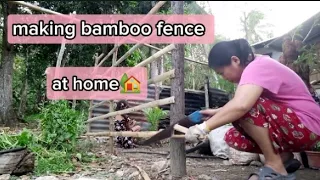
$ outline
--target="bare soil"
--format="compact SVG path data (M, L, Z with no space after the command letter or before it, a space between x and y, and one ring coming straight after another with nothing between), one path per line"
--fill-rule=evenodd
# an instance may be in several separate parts
M244 180L253 172L257 171L260 168L256 166L243 166L231 165L224 163L224 160L222 159L212 157L212 158L187 158L187 174L186 179L202 179L198 177L202 175L207 175L212 179L213 177L219 180ZM167 155L150 154L142 153L120 153L125 150L119 150L118 156L121 156L122 158L131 159L136 163L140 165L149 175L153 175L151 179L155 179L154 174L151 170L151 166L156 162L167 160ZM305 168L299 170L296 172L297 180L320 180L320 171ZM151 152L163 152L164 150L169 151L169 147L163 147L161 148L152 148ZM169 177L170 169L169 169L165 176L156 179L170 179ZM140 148L136 148L137 152L138 150L145 151L145 146ZM200 155L196 153L192 153L192 155Z
M83 175L83 171L76 173L78 178L80 173L82 176L99 179L129 179L133 180L138 179L144 179L139 168L144 171L151 180L168 180L172 179L170 172L170 160L168 156L169 150L168 144L162 144L162 147L158 147L154 146L150 147L139 147L132 149L115 148L116 152L115 156L108 153L109 146L103 144L99 149L95 149L95 154L101 157L105 157L106 160L96 164L93 164ZM207 156L196 153L187 154L194 157L187 157L186 162L187 176L178 179L187 180L244 180L253 172L258 171L259 166L248 165L244 166L240 165L231 165L224 160L211 156ZM320 180L320 171L305 168L299 170L296 172L297 180ZM161 163L166 161L166 166L161 166ZM156 170L155 169L158 165L160 169ZM73 175L71 179L73 179L77 176Z

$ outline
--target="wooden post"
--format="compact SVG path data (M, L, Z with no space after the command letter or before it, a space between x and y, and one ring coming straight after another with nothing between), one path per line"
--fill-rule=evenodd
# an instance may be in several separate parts
M110 118L109 116L109 129L112 133L114 130L114 122L115 116L111 116ZM110 136L110 140L109 138L110 144L110 154L114 154L115 153L114 148L114 136ZM114 46L115 50L113 54L112 63L113 64L115 63L117 59L118 46L116 43ZM109 107L109 113L112 112L114 112L114 101L112 100L110 100Z
M172 82L171 96L175 96L175 103L170 105L170 124L174 123L185 117L185 103L184 80L184 44L178 44L174 46L177 48L172 51L172 59L173 67L175 70L175 77ZM182 179L182 177L186 175L186 162L185 143L185 139L178 139L170 138L170 162L171 174L173 179ZM172 1L171 6L173 14L183 14L184 12L183 6L184 2L182 1Z
M114 154L115 153L114 148L114 136L111 135L109 140L110 142L110 154ZM113 124L114 120L114 116L110 116L112 117L109 117L109 131L113 132L114 130L114 124L113 126L114 122ZM109 104L109 112L114 112L114 108L113 107L114 103L112 99Z
M207 110L209 107L209 87L210 89L209 84L209 79L207 75L206 77L206 81L204 86L205 98L205 106Z

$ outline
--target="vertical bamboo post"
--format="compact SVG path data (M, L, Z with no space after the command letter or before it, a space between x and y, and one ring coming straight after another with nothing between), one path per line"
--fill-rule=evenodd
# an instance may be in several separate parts
M112 133L114 130L114 121L115 117L113 116L112 115L109 119L109 129ZM112 136L110 136L110 153L113 154L115 153L114 148L114 137ZM118 47L120 46L115 45L116 47L114 48L116 48L113 54L112 63L113 66L116 62L117 58ZM114 101L112 100L110 100L109 109L109 113L114 111L113 104L114 106Z
M205 106L207 110L209 107L209 80L208 76L206 76L206 80L204 88L205 96Z
M185 107L184 72L184 44L178 44L174 46L177 48L172 51L172 59L173 67L175 70L175 77L172 82L171 91L171 96L175 96L175 103L171 104L170 111L170 124L177 122L181 119L185 117ZM185 143L185 139L178 139L170 138L170 162L171 174L173 179L182 179L186 174L186 162ZM184 2L182 1L172 1L171 6L173 14L183 14L184 12L183 6Z

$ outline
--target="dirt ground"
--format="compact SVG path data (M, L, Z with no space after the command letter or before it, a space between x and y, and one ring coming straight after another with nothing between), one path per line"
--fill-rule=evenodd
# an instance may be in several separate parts
M38 180L147 180L148 178L151 180L168 180L172 179L170 171L170 159L168 158L169 150L169 144L165 143L160 146L139 147L132 149L115 148L115 155L110 154L107 140L88 140L88 139L84 141L95 141L95 146L88 151L92 156L98 157L98 161L84 165L79 163L79 167L75 172L62 174L54 174L50 176L35 177L33 176L25 176L17 178L10 178L0 177L0 179L14 179L29 180L33 179ZM228 161L211 156L204 156L196 152L188 154L188 156L194 156L186 159L187 176L180 179L183 180L246 180L250 173L257 171L259 168L259 163L252 165L247 165L243 166L239 165L230 165ZM320 170L314 170L304 168L306 169L301 169L296 172L297 180L320 180Z
M250 165L246 166L241 166L231 165L224 163L224 160L216 158L187 158L187 179L209 179L208 176L211 179L215 178L218 180L244 180L248 177L251 172L258 171L259 167ZM167 155L163 155L140 153L121 153L121 149L118 156L132 160L143 167L147 174L152 175L154 174L150 167L156 162L167 160ZM297 172L297 180L320 180L320 170L302 169ZM169 174L170 169L164 174L166 175L159 178L152 177L151 179L170 179ZM156 148L154 148L150 151L156 152L159 150ZM159 148L162 152L164 148ZM205 177L207 178L200 178Z
M170 161L168 157L169 148L167 144L163 144L162 147L140 147L133 149L126 149L116 148L116 156L110 156L107 151L110 148L106 146L100 146L100 151L96 149L94 153L101 157L105 156L106 160L92 166L84 173L83 171L73 175L71 179L78 179L75 177L86 177L98 179L102 179L117 180L115 179L132 180L139 179L141 180L150 178L152 180L168 180L172 179L170 172ZM231 165L224 160L211 156L202 156L198 153L192 153L188 156L196 156L194 157L187 157L186 162L187 172L187 176L180 179L185 180L246 180L250 173L259 170L259 165L248 165L244 166L238 165ZM305 168L296 172L297 180L320 180L320 171ZM145 171L146 175L142 176Z

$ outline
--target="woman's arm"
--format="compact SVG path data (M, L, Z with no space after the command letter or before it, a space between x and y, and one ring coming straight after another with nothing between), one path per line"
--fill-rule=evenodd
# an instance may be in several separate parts
M231 123L239 119L249 111L257 101L261 95L263 91L263 88L259 86L255 85L248 84L246 85L242 85L238 87L236 92L234 98L230 101L218 111L215 115L210 118L205 122L206 126L206 129L211 130L215 129L226 124Z
M213 116L214 115L222 109L222 107L215 109L209 109L201 110L200 113L204 115Z

